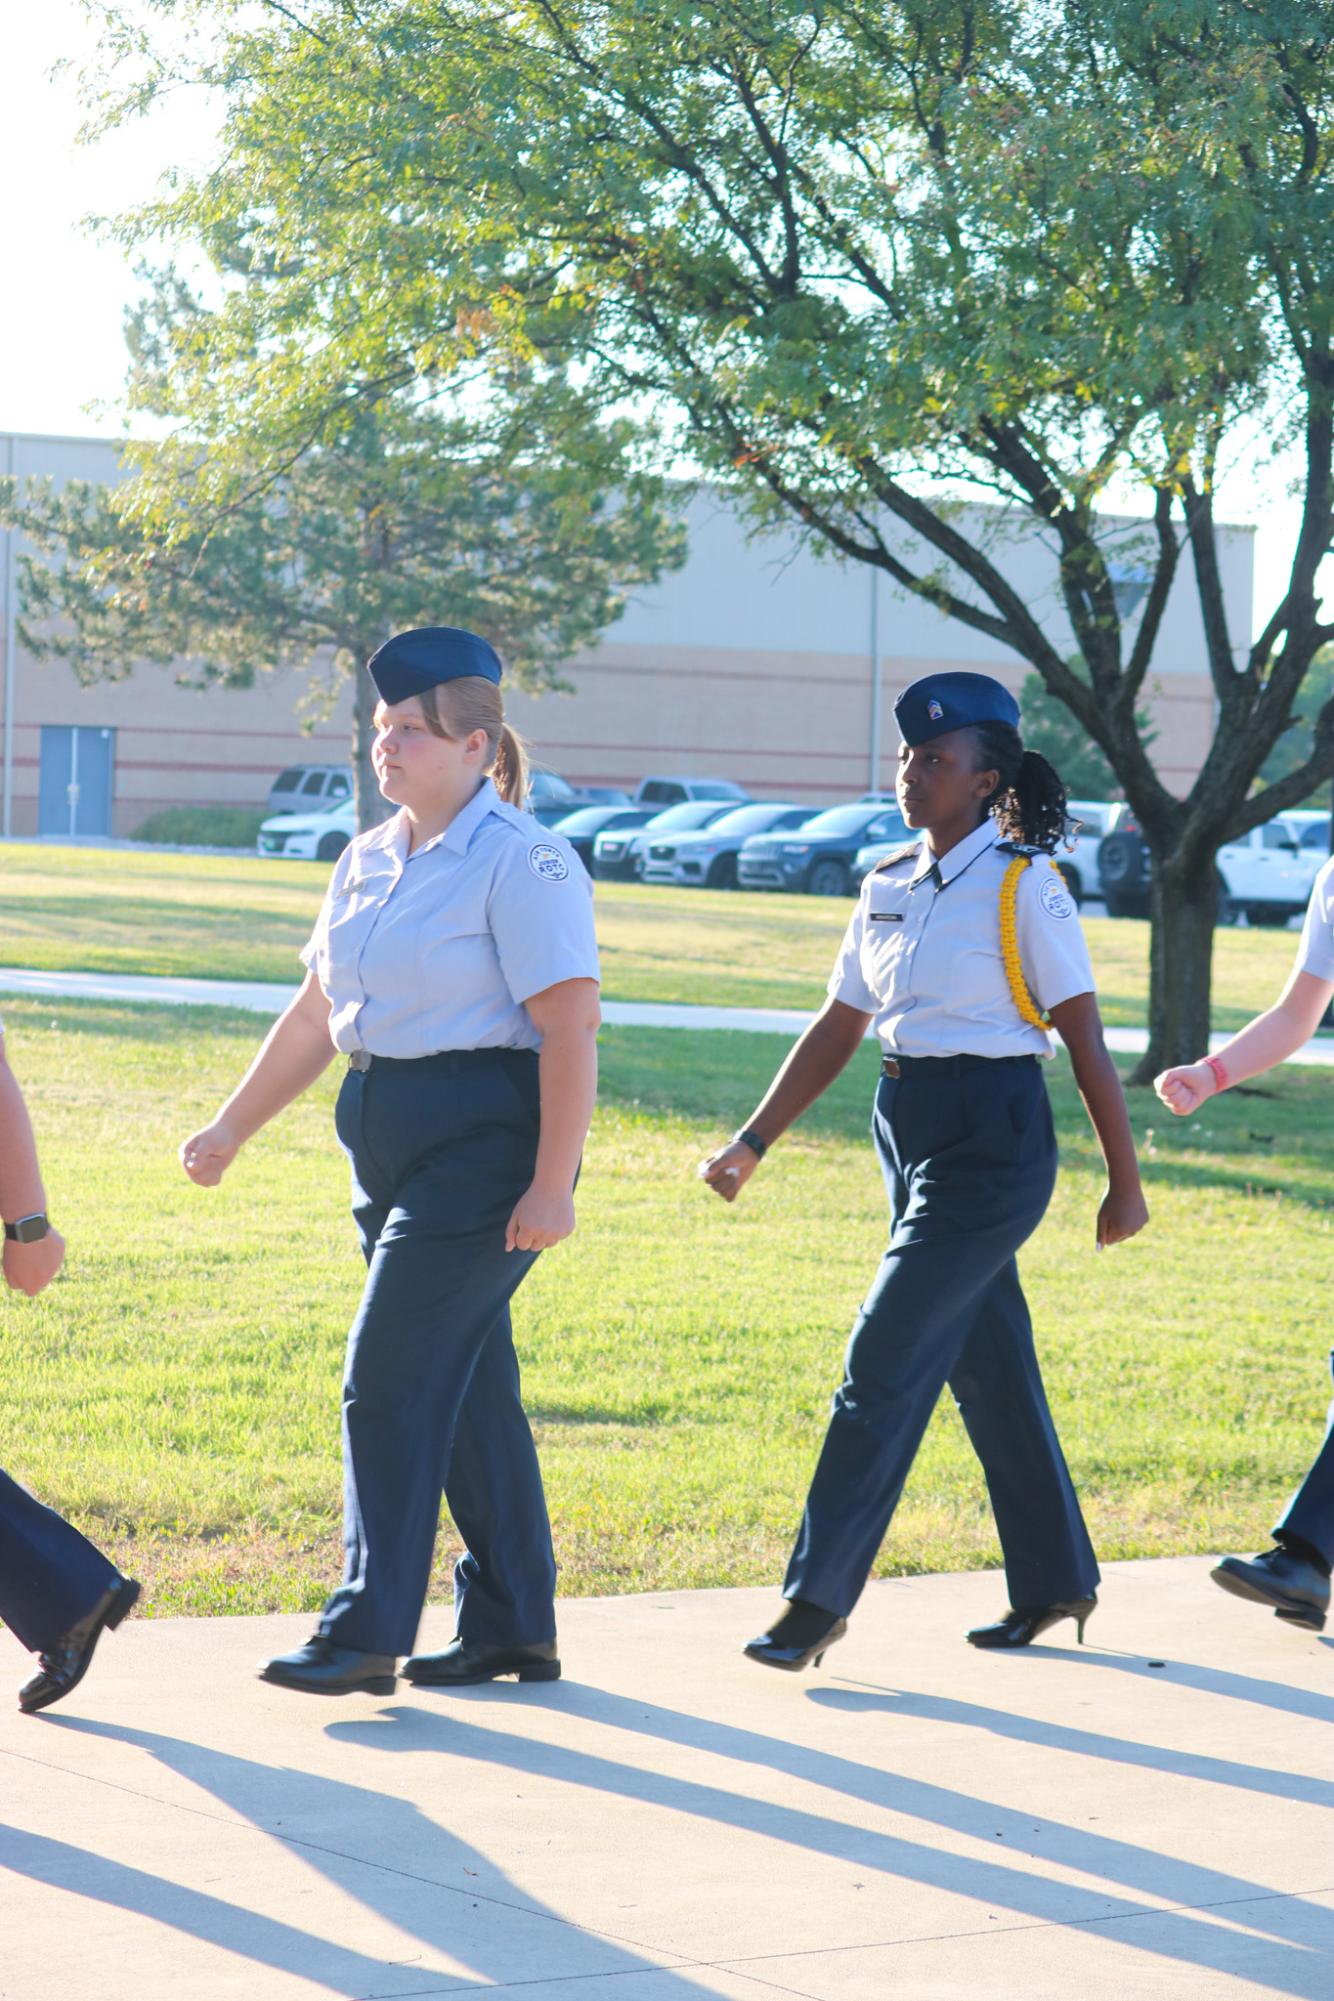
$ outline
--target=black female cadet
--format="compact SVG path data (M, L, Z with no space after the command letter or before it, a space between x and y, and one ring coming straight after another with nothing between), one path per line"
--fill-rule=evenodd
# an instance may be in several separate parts
M554 1560L540 1472L520 1393L508 1303L538 1253L574 1230L573 1190L595 1094L598 969L588 877L569 847L520 808L526 783L521 748L502 720L499 659L485 640L453 628L425 628L391 638L369 662L378 693L374 765L382 793L401 810L352 842L336 865L305 959L307 979L219 1116L181 1148L187 1174L213 1186L248 1138L313 1082L340 1051L349 1065L337 1100L337 1133L352 1162L354 1213L370 1270L350 1337L344 1387L345 1574L309 1644L263 1665L265 1680L308 1692L393 1691L397 1657L411 1652L428 1583L442 1490L467 1549L455 1571L457 1638L443 1653L410 1658L403 1671L414 1681L451 1686L516 1673L522 1679L556 1679Z
M745 1652L767 1666L800 1670L840 1637L869 1574L932 1411L948 1381L984 1470L1005 1560L1011 1606L999 1621L967 1634L977 1647L1021 1647L1059 1619L1074 1618L1080 1639L1096 1600L1098 1569L1042 1386L1015 1254L1043 1217L1054 1186L1057 1150L1039 1060L1052 1054L1041 1008L1062 1037L1106 1160L1108 1182L1095 1225L1099 1248L1130 1238L1147 1220L1124 1099L1104 1044L1088 957L1074 907L1049 854L1064 831L1065 793L1049 764L1021 746L1018 705L1000 683L976 673L942 673L914 683L895 703L901 737L896 792L907 824L922 834L868 875L832 975L828 1003L799 1040L746 1127L699 1170L722 1197L733 1201L767 1149L840 1074L874 1021L883 1055L872 1126L891 1208L889 1246L857 1320L784 1587L787 1609Z

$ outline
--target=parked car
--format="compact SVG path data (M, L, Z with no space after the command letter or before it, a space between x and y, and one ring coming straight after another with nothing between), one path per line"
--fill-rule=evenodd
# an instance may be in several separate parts
M784 802L753 802L730 808L702 829L653 838L647 829L644 836L647 846L643 869L644 881L724 889L737 887L736 859L743 840L756 833L796 829L813 817L815 808Z
M1058 846L1053 857L1077 906L1090 897L1096 897L1102 894L1098 870L1098 853L1102 842L1126 812L1122 803L1079 800L1068 800L1065 842Z
M689 800L720 799L741 803L749 802L751 795L741 786L727 780L656 775L642 778L633 796L633 803L662 807Z
M594 842L593 875L599 879L638 879L643 875L649 842L664 835L684 833L702 828L735 810L734 801L705 799L681 801L654 814L637 829L611 828L598 835Z
M896 809L886 819L893 822L873 840L857 850L850 871L853 888L858 889L866 876L890 854L915 836Z
M525 802L527 808L543 825L552 826L583 803L587 803L576 788L558 774L544 767L535 765L529 768L528 790Z
M286 813L266 819L260 826L257 839L257 853L262 856L334 862L348 845L356 831L355 803L350 794L324 810L305 814Z
M1298 828L1285 816L1278 816L1219 848L1216 857L1219 921L1228 924L1243 914L1252 925L1280 926L1305 910L1313 874L1310 855L1302 855ZM1101 843L1098 854L1098 868L1109 915L1116 917L1148 914L1150 858L1135 821L1127 813Z
M284 769L273 783L266 803L268 814L313 813L353 795L353 771L349 764L299 764Z
M1331 816L1327 810L1293 809L1282 816L1296 831L1299 844L1299 852L1311 884L1331 854Z
M1255 828L1236 842L1226 844L1218 850L1217 861L1220 877L1220 903L1227 898L1225 916L1244 911L1250 925L1283 926L1292 916L1304 914L1315 872L1300 846L1300 830L1284 814Z
M1111 828L1099 843L1096 855L1097 879L1108 915L1114 917L1145 915L1148 905L1148 853L1132 811L1127 807L1117 814Z
M1070 845L1058 847L1053 858L1068 886L1077 907L1089 894L1099 894L1096 864L1097 846L1120 810L1117 805L1105 802L1070 801L1067 839ZM913 837L912 830L901 820L889 836L880 838L859 850L854 859L851 871L854 887L859 887L865 876L899 846Z
M621 788L602 785L581 785L574 788L580 803L591 804L632 804L629 792Z
M878 803L858 801L833 807L817 814L793 834L774 833L754 836L744 842L737 861L738 881L741 887L801 891L818 895L845 895L852 889L851 869L858 850L870 842L882 839L891 842L895 830L904 824L897 810Z
M643 825L653 817L653 808L646 806L623 806L611 804L579 807L555 823L555 828L575 849L590 874L594 873L594 841L602 831L622 828L628 833Z

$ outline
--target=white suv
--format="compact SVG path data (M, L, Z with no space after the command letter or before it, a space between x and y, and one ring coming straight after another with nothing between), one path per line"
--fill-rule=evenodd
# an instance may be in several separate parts
M1304 912L1316 870L1310 866L1310 854L1301 850L1301 826L1281 815L1218 849L1216 858L1220 879L1220 915L1224 897L1232 915L1243 911L1251 925L1282 926L1293 916Z
M1217 849L1218 923L1232 923L1244 915L1252 926L1281 926L1304 911L1318 863L1309 851L1302 853L1299 825L1280 815ZM1101 844L1098 869L1109 916L1146 916L1149 904L1149 854L1133 823L1121 822Z

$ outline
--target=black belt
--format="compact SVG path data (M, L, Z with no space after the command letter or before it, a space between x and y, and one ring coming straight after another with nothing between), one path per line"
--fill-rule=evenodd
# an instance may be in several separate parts
M501 1059L526 1059L535 1062L538 1051L505 1046L443 1051L411 1059L404 1059L375 1055L363 1049L348 1054L348 1071L363 1073L374 1067L378 1071L421 1071L454 1072Z
M886 1055L882 1057L881 1074L890 1079L911 1076L927 1078L963 1072L982 1067L992 1067L1005 1064L1034 1064L1038 1059L1034 1054L1023 1054L1000 1057L986 1057L970 1053L938 1057Z

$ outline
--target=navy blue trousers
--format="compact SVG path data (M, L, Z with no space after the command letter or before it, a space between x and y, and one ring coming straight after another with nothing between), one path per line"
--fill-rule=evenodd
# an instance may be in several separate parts
M354 1213L369 1268L364 1294L349 1336L343 1395L346 1572L322 1615L321 1630L340 1645L392 1655L411 1652L428 1585L442 1491L467 1550L454 1571L457 1631L471 1641L496 1644L542 1642L555 1635L555 1563L537 1454L521 1400L508 1303L537 1255L503 1248L507 1221L533 1174L539 1127L537 1057L532 1051L470 1051L347 1074L337 1103L337 1131L352 1163Z
M1300 1537L1320 1551L1327 1563L1334 1564L1334 1401L1329 1407L1326 1434L1321 1449L1278 1526L1278 1531L1286 1530ZM1334 1354L1330 1367L1334 1370Z
M882 1077L875 1101L873 1132L889 1197L890 1243L854 1328L785 1584L784 1593L846 1616L864 1587L935 1405L948 1382L984 1472L1001 1543L1012 1605L1025 1609L1089 1595L1099 1571L1043 1389L1015 1254L1042 1219L1055 1183L1056 1151L1049 1101L1036 1060L981 1061L961 1071L911 1068L898 1080Z
M121 1579L114 1565L68 1522L39 1500L0 1470L0 1617L30 1652L51 1650L60 1638L93 1608L101 1596Z

